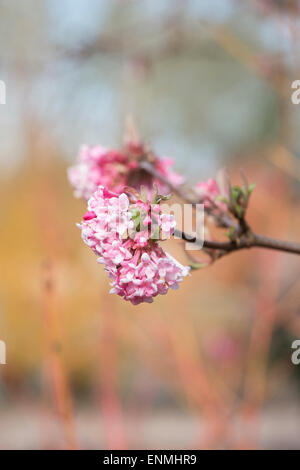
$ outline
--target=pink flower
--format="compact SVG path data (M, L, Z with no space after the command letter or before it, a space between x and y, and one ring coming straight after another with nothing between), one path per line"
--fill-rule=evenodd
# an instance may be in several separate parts
M170 235L174 233L174 230L176 226L176 222L173 215L169 214L161 214L160 217L161 223L161 227L163 234L163 235L165 238L169 238Z
M153 183L157 184L160 194L168 194L169 188L162 184L159 179L154 178L143 170L139 168L139 162L145 158L146 150L142 144L127 142L124 150L113 150L98 146L91 147L87 146L83 146L79 152L78 163L68 169L68 177L70 182L74 189L74 193L76 197L81 197L88 200L100 185L105 187L114 192L120 194L125 186L130 186L140 190L141 186L145 187L148 193L149 199L151 199L153 188ZM157 156L153 155L152 160L154 168L158 171L174 185L179 185L183 183L183 177L176 173L172 169L173 163L173 159L162 159Z
M174 160L171 158L163 158L159 159L157 158L155 165L156 169L166 177L174 186L178 186L184 183L184 177L181 175L173 171L172 168L174 164Z
M199 182L197 185L197 190L198 194L204 198L208 197L213 199L220 194L219 188L217 183L215 179L211 178L204 182Z
M146 218L151 217L151 208L150 204L139 201L131 203L125 193L118 195L100 186L88 202L88 209L80 225L83 240L98 256L98 262L104 265L112 282L111 292L116 294L136 305L142 302L152 302L154 297L160 294L166 294L169 288L177 289L183 278L189 274L189 268L180 264L160 247L156 239L152 239L149 231L143 229L139 214L143 213ZM155 227L159 228L163 233L167 231L173 234L176 223L173 216L168 214L161 214L158 204L155 208ZM136 223L137 232L132 231Z
M109 150L101 146L90 147L84 145L79 152L78 160L78 164L68 169L68 174L69 180L74 189L74 193L76 197L82 197L88 200L100 184L118 193L122 191L123 187L127 184L127 170L128 158L122 151Z
M116 293L125 299L130 301L135 305L144 302L151 303L156 296L160 294L163 295L167 293L169 288L174 289L178 289L179 285L183 278L189 274L189 268L181 265L168 254L163 251L156 243L151 249L144 251L142 255L134 262L125 263L112 277L113 278L111 293Z
M146 247L149 241L149 235L148 231L143 231L139 232L135 235L134 240L135 244L132 246L135 248L142 248Z
M83 219L86 220L90 220L96 217L96 213L93 211L88 211L84 214Z
M201 199L206 207L210 207L213 205L217 207L224 212L227 210L227 205L222 200L218 199L221 195L220 189L216 180L211 178L204 182L199 182L196 186L196 191L198 195Z

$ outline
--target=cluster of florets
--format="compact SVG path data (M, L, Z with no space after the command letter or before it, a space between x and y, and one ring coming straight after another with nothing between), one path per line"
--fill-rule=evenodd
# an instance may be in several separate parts
M183 266L174 259L159 246L158 241L170 237L174 232L176 224L173 215L162 213L159 203L160 197L155 199L153 204L149 203L145 197L140 199L123 193L117 194L100 185L88 202L88 210L83 217L83 221L79 225L82 231L83 240L98 256L98 262L104 264L112 283L111 293L115 293L136 305L142 302L152 302L154 297L160 294L166 294L169 288L178 289L178 284L189 272L189 268Z
M154 169L175 186L179 185L183 183L183 177L172 170L173 160L169 158L160 158L152 153L148 152L143 144L134 142L127 142L123 150L114 150L99 146L83 146L79 152L78 163L68 170L68 176L76 197L82 197L88 200L97 189L101 185L119 194L122 192L125 186L129 186L139 190L141 186L147 187L149 196L155 183L157 185L161 194L165 194L169 189L157 179L153 177L145 171L140 168L140 161L150 159Z
M184 178L173 170L173 160L169 158L160 158L145 145L140 142L132 125L129 125L124 148L120 150L107 149L101 146L83 146L80 151L77 164L68 169L68 177L74 189L75 196L83 198L88 201L88 208L79 227L81 228L83 241L97 254L99 263L103 264L111 280L111 293L115 293L136 305L142 302L151 302L159 294L166 294L169 288L176 289L183 278L189 274L190 267L184 267L162 249L159 242L171 236L174 232L176 223L172 215L162 213L159 203L168 198L167 194L170 188L181 197L190 201L190 196L185 198L185 189L178 187L184 182ZM231 219L236 219L247 229L244 218L250 196L255 185L248 183L246 177L242 174L243 186L232 186L225 172L221 172L217 181L212 178L197 184L193 191L192 205L203 203L210 221L220 227L229 227L228 236L231 241L236 241L235 225ZM210 249L205 249L211 260L215 260L215 253ZM196 262L190 265L196 269L204 264ZM210 237L209 230L205 228L205 239Z

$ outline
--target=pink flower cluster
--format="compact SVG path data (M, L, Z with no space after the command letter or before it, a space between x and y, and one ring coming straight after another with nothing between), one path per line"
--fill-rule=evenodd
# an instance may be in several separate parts
M88 209L79 227L81 228L83 241L98 255L98 262L104 264L112 283L111 293L115 293L136 305L142 302L151 302L159 294L166 294L169 288L176 289L183 278L189 274L190 268L181 265L158 245L158 239L173 233L176 224L173 216L168 214L162 214L158 204L151 205L138 199L132 203L125 193L117 194L101 186L88 201Z
M142 144L135 144L128 142L123 150L115 150L107 149L101 146L93 146L95 147L83 146L80 151L77 164L69 168L68 173L69 180L74 189L74 193L76 197L84 197L87 201L100 185L120 194L125 186L130 186L139 190L142 185L148 189L150 195L153 187L153 183L156 183L161 194L165 194L168 190L160 181L145 172L139 168L139 162L145 155L145 150ZM183 177L172 170L173 160L169 158L160 158L154 155L151 155L153 167L174 185L179 185L183 183Z
M211 178L204 182L199 182L196 186L196 192L200 198L203 202L205 207L210 207L214 206L224 212L227 210L227 205L221 199L220 201L221 193L219 186L216 180Z

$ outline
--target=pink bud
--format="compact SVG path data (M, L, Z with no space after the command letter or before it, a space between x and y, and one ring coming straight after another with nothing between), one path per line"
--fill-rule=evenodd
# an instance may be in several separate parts
M88 220L90 220L96 217L96 213L93 211L89 211L87 212L83 215L83 219L87 221Z

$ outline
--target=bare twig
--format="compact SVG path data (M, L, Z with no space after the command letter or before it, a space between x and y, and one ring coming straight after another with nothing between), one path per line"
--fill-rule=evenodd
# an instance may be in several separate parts
M171 192L187 203L192 205L194 207L198 204L202 204L202 200L198 198L192 191L186 191L182 186L178 186L174 185L163 175L157 170L154 167L150 162L144 160L140 162L140 168L147 172L167 186L168 186ZM231 217L226 214L222 213L217 213L213 212L210 208L205 208L208 215L213 214L219 225L220 226L225 228L236 227L235 221Z
M250 235L244 238L241 238L235 241L224 242L205 240L203 242L192 236L178 230L175 230L175 235L180 238L191 243L198 243L205 248L219 250L228 253L240 250L249 248L258 247L291 253L300 255L300 244L293 242L283 241L256 234L250 233Z
M244 217L235 222L231 217L226 214L218 214L206 208L207 213L214 216L220 226L228 228L234 227L236 239L226 242L204 240L203 243L194 236L176 230L175 235L180 238L191 243L199 243L200 246L207 249L216 250L220 252L218 258L228 253L248 248L258 247L291 253L300 255L300 244L295 242L283 241L252 233ZM154 166L148 161L140 161L140 167L169 187L171 191L184 201L193 205L201 202L191 198L190 194L181 187L173 185L167 178L154 168Z

